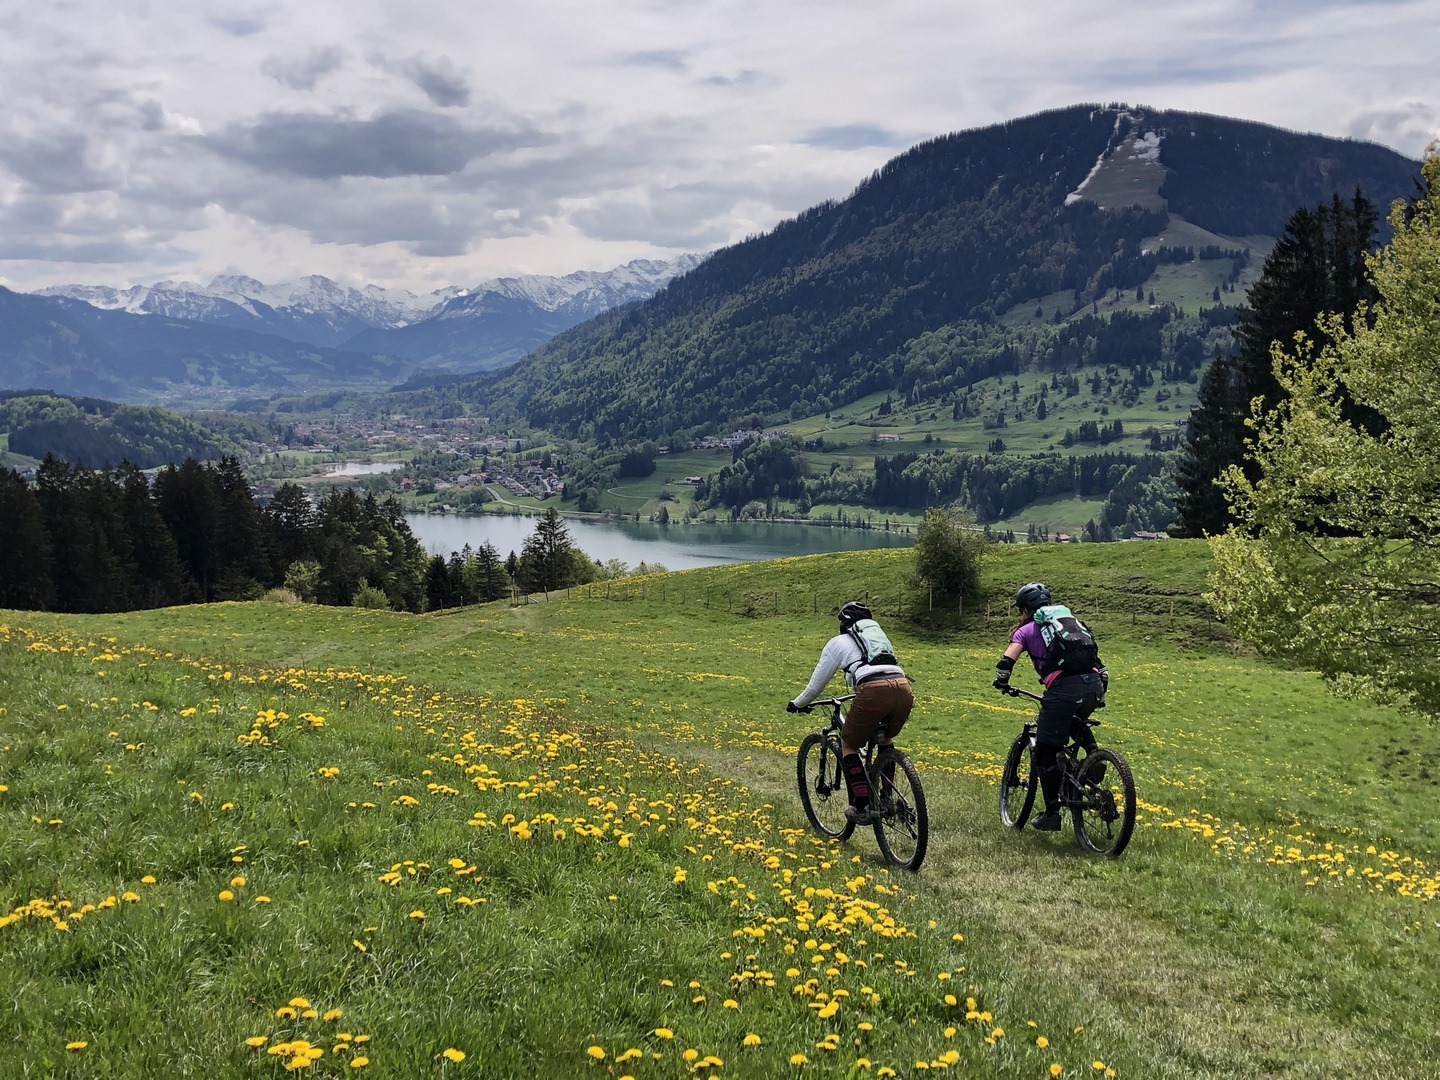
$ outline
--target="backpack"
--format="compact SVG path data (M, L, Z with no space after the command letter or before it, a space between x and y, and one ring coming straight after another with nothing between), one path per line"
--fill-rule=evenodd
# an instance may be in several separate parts
M1065 605L1045 605L1034 612L1033 619L1039 626L1046 649L1046 657L1049 663L1065 673L1086 673L1096 670L1099 665L1098 647L1092 632Z
M892 645L887 636L876 621L872 619L859 619L846 630L860 649L862 654L862 663L866 665L898 664Z

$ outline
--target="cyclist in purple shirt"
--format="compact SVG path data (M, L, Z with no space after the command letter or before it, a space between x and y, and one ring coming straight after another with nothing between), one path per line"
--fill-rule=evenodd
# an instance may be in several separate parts
M1008 690L1011 673L1021 652L1028 654L1045 689L1038 711L1034 767L1044 797L1045 811L1033 820L1032 827L1042 831L1058 831L1061 826L1059 810L1060 780L1059 752L1072 733L1088 755L1098 744L1090 726L1083 722L1103 703L1109 679L1108 672L1097 656L1095 670L1081 673L1066 672L1050 660L1040 626L1033 618L1035 611L1052 603L1051 591L1043 582L1031 582L1018 589L1014 602L1020 613L1021 623L1012 631L1009 643L996 668L995 688Z

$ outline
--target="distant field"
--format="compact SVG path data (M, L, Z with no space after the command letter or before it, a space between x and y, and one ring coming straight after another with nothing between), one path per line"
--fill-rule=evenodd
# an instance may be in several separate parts
M96 618L0 612L0 913L0 952L13 1006L0 1013L0 1074L74 1076L350 1074L358 1064L375 1076L910 1076L934 1069L1005 1078L1433 1077L1440 975L1440 825L1432 811L1440 771L1440 737L1385 708L1330 698L1314 676L1261 663L1207 616L1203 542L1002 549L986 572L986 601L964 621L906 585L908 552L845 553L654 576L611 595L583 589L515 609L499 603L426 617L250 602ZM1111 863L1080 856L1071 834L1008 833L995 818L999 758L1027 712L988 688L1016 582L1044 578L1094 624L1115 680L1099 734L1135 764L1143 820L1127 853ZM808 675L839 600L868 592L916 684L918 708L902 739L920 763L935 829L927 864L916 876L888 872L867 836L837 846L810 835L795 799L793 751L812 720L782 710Z

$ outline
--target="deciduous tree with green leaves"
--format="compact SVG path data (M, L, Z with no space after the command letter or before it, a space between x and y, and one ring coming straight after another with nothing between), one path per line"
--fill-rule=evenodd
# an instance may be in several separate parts
M944 507L930 507L916 535L914 580L919 586L931 589L941 597L958 599L967 604L978 600L980 593L980 566L987 544L984 534L976 528L972 518Z
M1319 349L1303 334L1273 352L1275 372L1289 398L1254 422L1257 479L1232 466L1225 482L1237 524L1211 541L1215 562L1211 599L1232 628L1263 651L1321 671L1338 691L1395 701L1433 720L1440 719L1440 415L1435 403L1440 369L1440 151L1433 145L1423 164L1424 189L1413 201L1392 208L1393 241L1368 261L1379 299L1356 310L1352 319L1337 314L1324 320L1321 331L1330 343ZM1355 404L1375 410L1386 422L1379 428L1352 420L1346 396Z

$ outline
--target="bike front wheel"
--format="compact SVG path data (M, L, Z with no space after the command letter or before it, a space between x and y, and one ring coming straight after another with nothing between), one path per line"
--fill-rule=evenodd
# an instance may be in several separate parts
M1132 835L1136 817L1136 794L1132 771L1126 759L1113 749L1100 748L1085 757L1078 765L1075 778L1080 801L1071 808L1077 841L1085 851L1114 858L1124 850Z
M1024 826L1032 810L1036 792L1036 776L1033 766L1033 751L1030 734L1026 732L1018 736L1011 745L1003 768L999 792L999 813L1002 823L1008 827L1018 829Z
M874 828L878 845L885 858L893 864L912 871L918 870L925 856L928 845L928 809L918 773L912 762L901 752L892 746L879 750L872 797L875 814Z
M840 840L846 840L855 829L844 813L849 800L843 772L842 758L838 736L822 732L811 732L802 740L797 757L797 779L801 803L811 825L823 835Z

